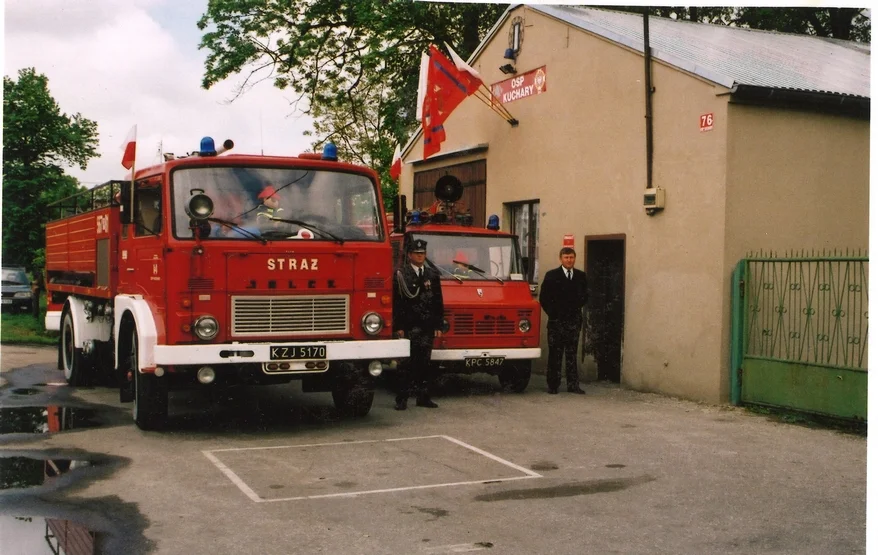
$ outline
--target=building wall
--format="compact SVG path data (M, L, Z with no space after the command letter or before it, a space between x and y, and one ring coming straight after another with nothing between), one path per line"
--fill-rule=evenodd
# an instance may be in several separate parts
M729 268L726 195L728 140L749 131L731 131L727 90L659 62L653 62L654 185L666 189L666 210L648 217L642 207L646 178L646 158L644 62L641 54L523 7L511 13L525 18L522 46L516 65L520 74L546 65L547 91L505 105L521 123L514 128L473 97L468 99L447 119L442 154L488 143L488 152L477 156L423 164L418 170L485 157L487 161L487 213L503 214L503 202L540 199L540 275L557 265L563 234L574 233L577 251L582 252L586 235L625 234L625 311L622 382L629 387L711 402L728 400L728 308ZM507 78L499 70L507 44L509 18L473 63L488 85ZM400 190L411 196L413 165L405 164ZM422 149L420 141L403 157L407 163L421 159ZM700 132L700 116L713 113L714 129ZM535 365L535 372L543 372L548 348L543 324L543 360Z
M725 290L731 291L731 274L738 261L749 253L761 250L783 254L806 251L819 253L825 250L867 249L869 225L869 122L848 117L746 105L730 104L729 109L726 215ZM723 337L729 338L730 318L725 316ZM728 361L728 341L725 342L723 360ZM723 313L728 315L730 301L727 297ZM728 392L728 379L722 383Z

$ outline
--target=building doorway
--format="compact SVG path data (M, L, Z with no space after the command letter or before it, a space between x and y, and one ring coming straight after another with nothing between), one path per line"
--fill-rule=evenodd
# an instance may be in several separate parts
M594 355L597 368L597 379L620 384L621 378L622 344L624 320L624 280L625 240L624 235L586 236L585 269L587 273L589 296L587 306L586 342L585 351Z

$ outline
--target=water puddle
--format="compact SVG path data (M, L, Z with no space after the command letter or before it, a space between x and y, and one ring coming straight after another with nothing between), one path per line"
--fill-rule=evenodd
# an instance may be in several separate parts
M15 553L40 555L89 553L90 554L99 554L98 544L100 534L75 521L35 516L14 516L0 515L0 553Z
M96 411L92 409L66 407L55 405L50 405L43 407L30 407L0 408L0 435L17 433L34 434L40 434L56 432L73 429L96 427L101 424L95 421Z
M22 456L0 457L0 490L28 488L43 485L64 474L78 468L88 467L92 464L88 460L56 459L39 459Z
M34 395L40 393L40 391L34 388L16 388L11 390L12 393L16 395Z

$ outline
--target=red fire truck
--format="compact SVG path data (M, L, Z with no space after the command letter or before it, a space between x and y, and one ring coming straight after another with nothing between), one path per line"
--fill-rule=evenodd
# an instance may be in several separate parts
M395 227L392 238L398 265L406 262L406 247L412 241L423 238L427 243L427 264L437 269L441 275L444 304L443 335L435 340L431 358L443 373L486 373L498 376L502 386L516 392L523 392L530 381L532 360L540 357L540 306L534 299L524 274L517 236L499 231L499 221L492 215L487 229L472 228L472 216L455 204L461 198L463 189L459 179L447 174L438 180L435 189L437 199L428 209L407 211L405 197L400 197L394 216Z
M133 401L134 422L143 429L162 427L168 415L168 390L196 385L273 384L302 380L303 391L331 391L337 409L359 417L369 413L374 395L374 379L382 372L382 363L409 355L408 341L390 337L392 253L377 175L370 169L338 161L332 144L321 152L289 157L221 154L233 146L230 140L216 150L212 138L204 137L199 151L183 158L166 155L162 164L137 171L131 181L112 181L54 204L58 216L46 226L47 329L60 330L58 365L71 385L88 383L104 372L112 372L119 382L121 401Z

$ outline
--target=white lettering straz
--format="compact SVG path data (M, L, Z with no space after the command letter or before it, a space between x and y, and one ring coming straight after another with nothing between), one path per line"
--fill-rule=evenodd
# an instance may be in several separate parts
M279 270L278 271L290 270L295 271L318 271L318 258L302 258L298 259L294 258L269 258L267 261L267 269L271 271Z

